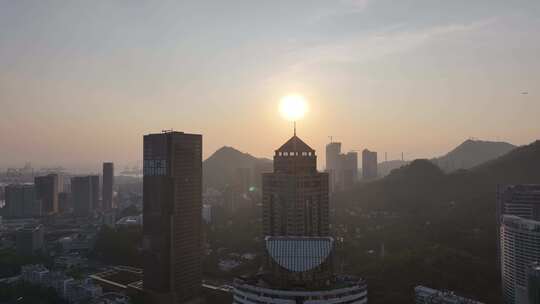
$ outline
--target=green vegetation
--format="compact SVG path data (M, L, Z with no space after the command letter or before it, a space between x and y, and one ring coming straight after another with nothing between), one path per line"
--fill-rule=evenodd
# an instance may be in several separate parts
M94 249L90 256L97 259L102 262L108 264L124 265L138 267L142 267L142 255L140 249L142 238L142 233L140 229L130 228L122 228L114 229L104 226L98 233Z
M416 160L409 165L397 170L382 180L360 185L351 191L337 195L333 202L337 235L344 238L344 243L339 249L340 264L346 272L352 272L366 278L369 285L370 303L413 303L413 286L421 284L436 288L452 290L461 295L468 296L486 303L501 303L500 279L497 258L497 230L495 210L497 184L540 183L540 172L536 168L540 167L540 142L519 148L500 158L469 170L463 170L446 175L437 167L427 160ZM384 243L384 257L381 249Z
M28 264L43 264L47 266L51 266L53 262L51 258L43 255L25 256L17 254L15 250L9 249L0 250L0 278L9 277L14 276L20 274L21 266Z

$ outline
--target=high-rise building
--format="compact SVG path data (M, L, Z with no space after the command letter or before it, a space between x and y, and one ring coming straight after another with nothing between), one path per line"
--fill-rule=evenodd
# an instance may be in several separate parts
M114 164L111 162L104 162L103 165L103 174L102 178L103 182L102 189L102 208L105 210L109 210L113 208L113 196L114 174Z
M336 189L338 170L339 172L339 162L341 151L341 143L337 142L332 142L326 145L326 170L329 176L330 192L334 192Z
M100 198L100 179L99 175L91 175L90 177L89 175L91 182L92 200L91 207L91 211L93 211L101 209Z
M311 148L298 137L294 136L275 152L274 159L274 173L263 173L263 230L264 236L329 236L328 199L328 174L317 172L315 151Z
M143 245L145 250L143 283L149 303L198 303L202 281L201 277L202 189L202 135L168 131L160 134L152 134L144 136L143 199L143 213L144 217L143 234Z
M1 215L5 217L15 218L28 217L38 217L43 215L42 210L42 205L41 200L38 200L36 196L35 186L31 184L13 184L5 187L5 204L1 211Z
M317 171L315 151L295 135L274 152L274 172L263 174L263 215L263 237L266 254L265 271L251 278L236 279L233 294L235 304L320 303L355 303L360 304L367 303L367 287L364 281L359 278L347 276L336 276L333 271L334 238L330 236L329 217L328 173L321 173Z
M528 219L540 220L540 185L530 184L522 184L520 185L499 185L497 188L497 204L496 208L498 222L500 225L503 215L513 215Z
M503 215L500 227L500 256L503 297L504 304L528 304L529 293L527 288L528 284L527 269L531 263L540 261L540 221L537 221L512 215Z
M456 295L454 292L450 291L443 290L438 290L423 286L416 286L414 290L415 292L415 303L418 304L481 304L483 303L474 300Z
M366 179L373 179L377 178L378 174L377 165L378 165L377 158L377 152L373 152L368 150L369 149L364 149L362 153L362 166L363 178Z
M99 201L99 176L79 176L77 177L72 177L71 180L72 203L74 212L74 215L83 217L91 215L97 206Z
M72 200L71 193L69 192L60 192L58 195L58 208L59 213L66 213L72 209Z
M16 245L17 253L20 255L30 256L35 254L43 249L44 241L44 234L43 227L40 225L30 227L25 227L17 230L16 235Z
M47 174L49 175L35 177L34 180L36 191L36 195L37 199L41 200L43 212L45 214L53 214L58 212L58 202L59 180L59 176L56 174Z
M533 262L528 266L527 271L527 287L529 304L540 303L540 262Z
M358 154L355 152L348 152L350 153L340 155L340 173L339 180L340 188L344 190L349 189L355 184L357 180L358 170Z

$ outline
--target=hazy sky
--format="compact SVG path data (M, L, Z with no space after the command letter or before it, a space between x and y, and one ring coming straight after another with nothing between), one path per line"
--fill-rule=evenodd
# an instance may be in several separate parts
M404 150L406 158L429 157L442 154L469 137L526 144L540 137L540 0L444 0L254 1L46 1L0 0L0 166L21 165L27 160L37 165L97 168L102 160L112 160L121 165L141 159L143 134L170 129L204 134L204 157L226 144L258 156L268 156L292 134L292 126L280 118L277 109L280 97L293 92L305 95L310 102L312 112L298 125L299 135L319 151L321 165L329 134L343 142L345 150L370 148L397 159Z

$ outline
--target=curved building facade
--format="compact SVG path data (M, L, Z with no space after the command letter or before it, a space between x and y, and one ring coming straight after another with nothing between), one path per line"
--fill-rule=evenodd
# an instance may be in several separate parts
M343 277L337 279L336 284L334 289L330 289L317 291L301 290L283 290L257 286L256 282L251 282L239 279L235 280L235 288L233 292L233 304L321 304L325 303L334 304L363 304L367 303L367 286L364 281L353 277Z
M529 266L532 262L540 261L540 222L506 214L502 219L500 230L501 256L502 284L504 303L509 304L529 304L527 286L528 285L527 270Z

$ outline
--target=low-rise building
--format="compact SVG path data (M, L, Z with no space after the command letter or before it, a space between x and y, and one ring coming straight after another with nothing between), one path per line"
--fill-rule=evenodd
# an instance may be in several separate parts
M438 290L423 286L418 286L414 288L415 292L415 303L418 304L483 304L477 301L456 295L453 291L448 291Z

